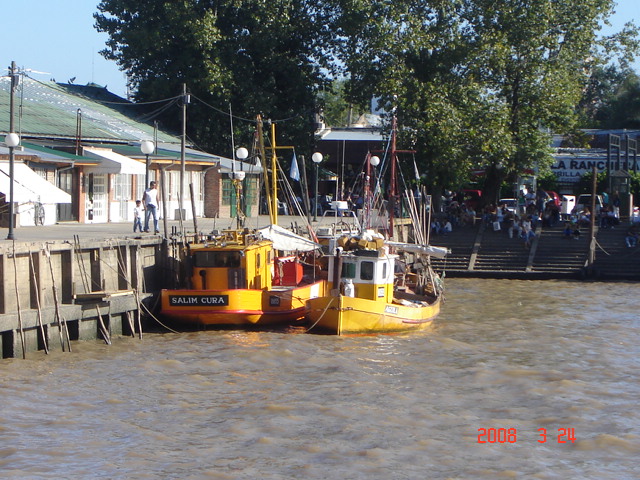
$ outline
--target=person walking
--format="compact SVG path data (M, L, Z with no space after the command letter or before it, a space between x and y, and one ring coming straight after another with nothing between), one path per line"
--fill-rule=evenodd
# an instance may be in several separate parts
M141 200L136 200L136 205L134 208L134 219L133 230L134 234L138 229L139 233L143 231L142 224L142 218L144 214L144 208L142 207Z
M143 197L143 201L145 210L145 218L144 231L149 233L149 221L151 216L153 216L154 228L155 233L159 233L158 224L157 212L158 202L158 191L156 188L156 182L152 181L149 185L149 189L146 189Z

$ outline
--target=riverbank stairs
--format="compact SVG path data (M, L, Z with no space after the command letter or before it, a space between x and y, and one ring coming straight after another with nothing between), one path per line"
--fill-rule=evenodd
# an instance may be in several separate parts
M582 228L579 238L567 237L563 233L564 223L560 222L554 227L538 225L536 229L536 237L528 248L520 237L509 238L508 231L502 228L494 232L493 226L478 219L474 225L458 226L450 234L431 236L431 244L449 248L451 252L445 259L431 259L437 271L445 271L448 276L459 277L513 278L536 279L567 278L617 279L622 280L640 280L640 245L632 248L626 247L625 238L628 227L628 220L622 222L613 229L596 228L595 245L595 260L592 268L587 269L590 245L589 228Z

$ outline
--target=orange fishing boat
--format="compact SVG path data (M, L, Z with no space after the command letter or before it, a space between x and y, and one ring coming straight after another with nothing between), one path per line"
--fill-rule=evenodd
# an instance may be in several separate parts
M272 226L265 229L252 232L248 230L227 230L205 242L187 245L185 263L188 269L189 288L177 289L162 289L161 294L161 314L179 323L206 326L266 326L296 322L303 318L306 300L325 294L326 280L314 278L314 271L305 272L298 252L313 250L317 244L278 227ZM294 253L287 256L276 256L276 252L285 248Z

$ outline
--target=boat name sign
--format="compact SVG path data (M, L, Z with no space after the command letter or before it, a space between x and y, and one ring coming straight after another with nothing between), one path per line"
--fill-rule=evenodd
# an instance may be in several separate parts
M229 295L169 295L169 304L173 306L227 306L229 303Z

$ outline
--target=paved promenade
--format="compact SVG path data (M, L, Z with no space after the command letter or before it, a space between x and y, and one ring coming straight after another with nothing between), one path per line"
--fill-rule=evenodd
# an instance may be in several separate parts
M83 240L96 240L108 238L119 238L147 236L154 235L149 233L133 233L133 222L119 223L109 223L83 224L75 222L66 222L54 225L38 226L21 226L14 229L14 238L16 242L40 242L73 241L74 235L78 235ZM220 229L234 228L236 224L236 219L228 219L197 218L198 232L208 233L215 229ZM278 224L287 228L296 223L301 227L305 222L296 216L278 216ZM265 226L271 223L267 215L247 219L246 226L252 228ZM8 228L0 228L0 245L11 243L6 239L8 232ZM183 221L185 232L190 233L195 232L193 220ZM179 229L180 221L168 221L168 233L170 236L173 228ZM332 218L319 219L319 223L331 223ZM161 234L164 234L164 226L161 220L159 226Z

